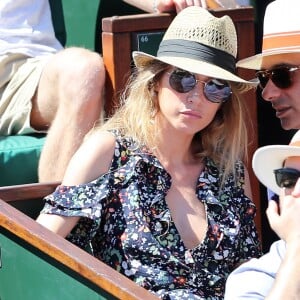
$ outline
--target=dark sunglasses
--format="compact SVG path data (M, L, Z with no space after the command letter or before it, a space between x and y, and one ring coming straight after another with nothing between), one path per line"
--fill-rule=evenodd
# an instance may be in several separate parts
M206 82L196 79L195 75L187 71L180 69L174 69L171 73L167 72L170 76L169 77L169 83L172 88L177 92L182 93L187 93L195 88L198 82L204 83L203 91L206 98L210 101L214 103L218 103L225 102L231 98L232 90L227 82L219 79L212 79Z
M300 176L300 171L296 169L290 168L282 168L278 169L275 169L274 171L276 183L280 188L293 188L296 184L297 181Z
M276 86L281 89L285 89L290 87L292 84L292 72L294 72L300 69L300 66L280 66L273 69L268 70L264 70L256 72L256 76L259 80L260 86L263 90L265 88L269 80L270 79L271 79L275 86Z

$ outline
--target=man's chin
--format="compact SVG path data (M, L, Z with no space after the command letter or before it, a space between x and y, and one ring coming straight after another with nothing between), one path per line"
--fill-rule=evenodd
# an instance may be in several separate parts
M293 130L300 129L300 122L298 123L294 123L289 121L289 120L282 119L280 120L281 124L281 127L285 130Z

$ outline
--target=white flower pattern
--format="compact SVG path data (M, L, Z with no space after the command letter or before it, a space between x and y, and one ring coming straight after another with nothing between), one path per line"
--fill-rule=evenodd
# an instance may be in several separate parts
M223 299L226 278L236 265L250 258L261 256L259 240L254 223L255 207L253 203L244 193L244 168L242 162L237 162L236 169L239 175L239 184L235 186L232 175L227 178L222 194L219 193L220 174L217 167L211 159L206 158L204 171L199 176L196 192L198 199L204 203L207 212L208 228L206 236L200 245L190 250L185 247L173 222L165 198L171 183L170 176L155 157L145 149L138 149L130 139L125 139L115 133L116 139L115 153L108 173L89 183L76 186L59 186L54 193L45 198L46 202L43 212L68 216L78 216L82 217L67 239L95 256L140 285L156 294L162 299L195 299L218 300Z

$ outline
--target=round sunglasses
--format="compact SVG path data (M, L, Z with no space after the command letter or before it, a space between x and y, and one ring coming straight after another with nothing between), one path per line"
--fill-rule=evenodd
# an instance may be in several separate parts
M260 87L263 89L265 88L269 80L270 79L271 79L275 86L276 86L281 89L285 89L289 88L292 84L292 73L300 69L300 66L278 66L278 67L268 70L263 70L256 72L256 77L258 78Z
M207 82L203 81L197 79L195 75L187 71L180 69L175 69L171 72L166 73L170 75L169 78L169 84L176 92L181 93L187 93L194 89L199 81L200 82L203 83L203 91L206 98L210 101L214 103L219 103L228 101L231 97L232 91L228 83L225 81L218 79L211 79Z
M274 171L276 183L280 188L293 188L296 184L297 181L300 176L300 171L296 169L292 168L282 168L278 169L275 169Z

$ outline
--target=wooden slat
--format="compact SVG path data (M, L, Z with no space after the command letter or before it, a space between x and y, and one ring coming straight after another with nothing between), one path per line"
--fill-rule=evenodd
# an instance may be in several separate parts
M14 201L23 201L31 199L40 199L49 194L52 193L59 184L59 182L52 182L48 183L36 183L19 185L5 186L0 187L0 199L1 199L7 202Z
M148 31L159 30L163 28L165 29L168 27L175 16L175 14L167 13L155 14L157 13L149 13L145 14L141 14L122 16L115 16L102 19L102 28L103 32L109 32L118 33L125 32ZM226 9L222 8L209 11L215 16L220 17L224 15L228 15L236 22L241 22L253 21L254 17L254 12L252 7L242 7L244 8Z

